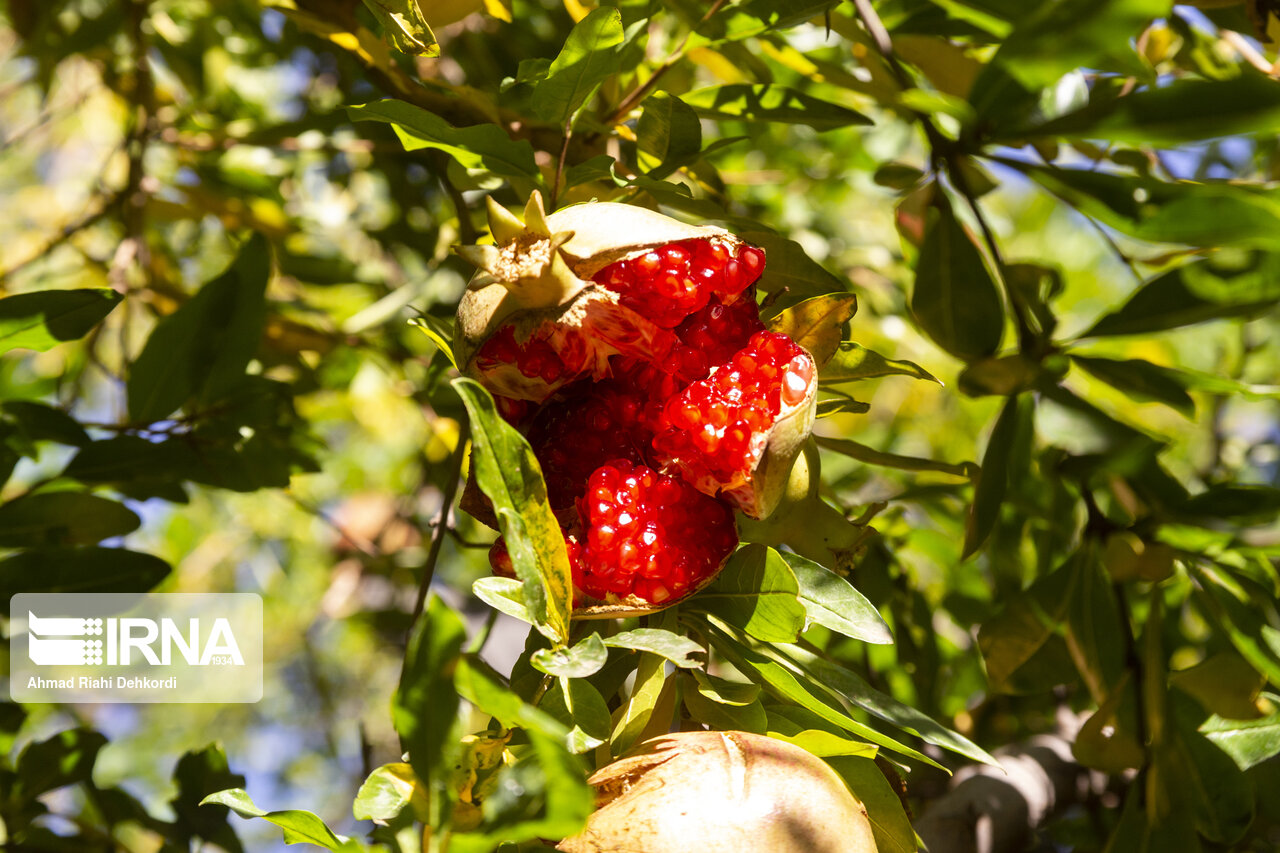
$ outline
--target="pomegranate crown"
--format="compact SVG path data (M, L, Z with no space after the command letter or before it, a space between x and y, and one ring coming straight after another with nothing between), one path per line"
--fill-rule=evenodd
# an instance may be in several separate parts
M455 249L461 257L492 276L492 280L485 280L483 284L500 283L506 288L515 302L526 308L554 307L569 299L585 285L571 270L560 248L575 235L571 229L553 233L549 224L541 194L535 190L526 204L523 221L489 197L487 201L488 221L495 244L460 246Z

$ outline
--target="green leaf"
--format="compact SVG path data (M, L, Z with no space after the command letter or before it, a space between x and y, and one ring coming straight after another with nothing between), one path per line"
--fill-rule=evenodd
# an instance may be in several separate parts
M625 754L638 742L651 721L662 696L666 683L664 659L657 655L642 653L637 667L634 684L630 695L617 717L610 740L611 752L615 755Z
M415 814L427 814L427 795L420 785L410 765L406 763L390 763L377 768L370 774L357 792L353 805L353 815L358 820L392 821L399 816L406 806L415 805Z
M266 317L265 291L270 274L270 256L266 239L257 233L243 245L236 260L226 272L205 286L190 300L156 326L131 369L127 383L129 417L134 421L147 423L164 418L194 398L207 403L221 398L243 379L245 368L257 351Z
M1241 770L1247 770L1280 754L1280 711L1259 719L1249 720L1227 719L1216 715L1212 716L1199 727L1199 731L1207 736L1210 741L1232 758ZM1280 697L1268 696L1274 707L1280 701Z
M856 673L819 655L795 645L780 645L777 652L795 662L812 681L827 690L833 691L846 701L928 743L993 766L1000 766L992 756L966 738L940 724L927 715L872 687Z
M696 90L683 96L684 101L695 110L698 116L709 119L737 119L746 121L805 125L821 131L851 126L863 126L873 124L869 118L849 108L810 96L795 89L780 85L732 84Z
M456 370L458 365L450 343L450 338L452 334L452 330L449 324L430 315L425 315L408 321L412 325L424 333L446 357Z
M1230 576L1222 568L1210 568L1195 562L1188 562L1188 567L1199 584L1199 599L1235 648L1256 670L1265 675L1274 684L1280 683L1280 632L1267 622L1265 608L1274 608L1273 597Z
M625 41L620 11L613 7L602 6L593 10L574 26L560 52L552 63L545 78L538 83L531 98L531 106L538 116L559 126L565 125L603 81L617 72L620 59L618 47Z
M1108 101L1091 102L1089 106L1038 126L1008 129L999 135L1006 139L1040 136L1080 138L1145 146L1167 147L1207 139L1246 134L1274 134L1280 131L1280 89L1271 78L1245 68L1241 75L1229 80L1181 79L1159 88L1150 88Z
M690 677L686 676L682 681L681 697L692 719L710 726L713 730L730 731L735 730L764 734L768 728L768 720L763 704L759 699L760 687L753 683L743 684L725 681L695 670ZM727 701L721 690L722 686L727 688L731 697L734 692L741 693L737 688L750 688L750 698L744 701Z
M1272 521L1280 510L1280 489L1257 485L1237 485L1228 483L1214 485L1192 497L1182 506L1181 511L1184 515L1226 519Z
M593 633L570 648L537 650L532 656L531 661L534 667L544 673L565 678L585 678L597 672L606 663L608 656L608 650L598 633Z
M1019 428L1030 420L1032 404L1031 397L1009 397L1002 408L988 441L974 494L974 499L967 517L962 559L966 559L981 548L996 523L1009 481L1009 460Z
M18 757L16 765L16 785L10 796L18 795L22 801L29 802L50 791L66 786L90 780L99 750L107 744L107 738L95 731L85 728L76 728L63 731L45 740L33 742L26 746Z
M647 652L664 658L678 667L696 669L702 666L702 662L694 659L694 655L704 655L705 651L701 645L689 638L668 630L651 628L640 628L616 634L605 639L603 644L607 647Z
M187 751L178 761L173 773L173 780L178 792L169 802L176 816L177 830L188 843L193 836L205 839L232 853L240 853L242 846L227 821L227 809L214 806L201 806L201 802L208 794L231 787L239 787L245 785L245 779L241 774L231 773L226 755L218 744L211 744L200 750Z
M503 842L518 842L540 838L562 838L578 833L595 806L593 791L586 783L580 759L565 747L566 729L547 713L526 703L499 682L495 674L475 657L463 657L453 677L459 694L484 713L491 715L506 727L521 727L529 737L532 753L513 768L504 768L498 772L496 791L485 800L486 824L480 832L453 834L449 850L459 853L487 853Z
M1187 285L1189 269L1207 263L1202 261L1163 274L1148 282L1135 292L1124 305L1101 318L1087 331L1079 337L1085 338L1104 336L1133 335L1165 330L1225 318L1245 316L1267 309L1272 303L1226 304L1213 302L1196 295Z
M1163 181L1146 177L1119 175L1093 170L1030 166L1002 158L999 162L1017 168L1036 182L1083 213L1139 240L1217 248L1234 247L1280 248L1280 199L1272 192L1242 185L1219 182ZM1252 264L1240 264L1236 253L1207 259L1200 268L1210 270L1225 259L1221 276L1246 282L1251 278L1260 280L1275 299L1275 273L1280 264L1272 255L1259 255ZM1247 298L1231 300L1238 303L1255 300Z
M152 555L120 548L90 547L47 547L27 550L0 561L0 597L6 598L21 592L70 593L147 592L171 572L168 562Z
M717 614L757 639L776 642L793 642L804 627L806 610L798 598L799 586L795 574L777 551L762 545L753 544L744 547L735 552L715 580L691 601L691 605Z
M241 788L233 788L210 794L201 801L201 805L214 804L226 806L243 818L261 818L283 829L284 844L308 843L336 852L347 839L336 835L312 812L300 810L283 810L267 812L256 806L247 792Z
M990 685L997 691L1007 689L1014 673L1044 647L1066 618L1082 555L1078 552L1059 568L1037 580L1031 587L1009 601L999 614L981 624L978 637L979 647L985 661Z
M842 756L837 755L826 759L861 801L871 824L877 853L917 853L916 836L899 795L893 788L884 774L870 757Z
M1135 400L1159 402L1169 406L1189 418L1193 418L1195 414L1195 404L1182 383L1177 379L1176 372L1140 359L1121 360L1073 355L1072 360L1098 379L1125 393Z
M822 758L841 756L872 758L878 753L878 747L867 743L846 738L824 730L808 729L790 735L768 730L768 736L798 746L815 755Z
M473 458L478 484L492 502L515 569L522 582L526 605L540 630L556 643L562 644L569 635L568 624L572 598L571 573L565 542L558 523L547 501L546 488L538 462L525 439L499 416L490 393L472 379L460 378L451 383L461 397L471 419Z
M68 491L31 494L0 505L0 547L16 548L49 545L73 545L92 544L113 536L122 536L139 528L141 521L136 514L120 503L83 492Z
M711 624L720 630L711 633L713 646L744 675L764 685L774 695L814 714L817 718L875 744L939 768L940 764L919 751L907 746L852 718L840 701L807 675L799 675L791 668L768 658L742 644L733 634L734 629L711 616Z
M497 610L507 615L532 625L534 621L524 603L523 586L519 580L505 577L492 576L480 578L473 583L473 591L477 597Z
M928 223L916 266L916 277L910 305L911 310L920 326L939 346L961 359L970 360L994 353L999 347L1004 325L1003 307L999 293L981 254L962 225L956 220L949 205L938 196L928 216Z
M77 420L59 409L29 400L10 400L0 404L0 412L14 420L29 439L35 441L48 440L71 446L82 447L90 443L91 439Z
M438 772L448 747L454 743L459 699L452 683L452 672L459 658L467 632L461 618L437 596L432 595L413 628L406 651L399 683L392 700L392 721L417 777L428 784L438 779Z
M848 580L825 567L794 553L784 553L780 555L795 574L799 587L799 598L805 609L808 622L816 623L845 636L875 644L892 644L892 634L877 609Z
M870 404L852 398L846 395L819 400L816 409L816 418L824 418L839 414L864 414L870 411Z
M678 97L664 93L657 93L647 99L636 129L637 148L644 155L641 162L650 177L657 179L665 178L681 168L697 161L702 155L702 133L698 115Z
M525 179L538 179L538 171L532 147L527 140L514 140L498 125L485 123L467 127L455 128L437 115L403 101L389 99L346 108L348 113L354 121L367 120L389 122L407 151L434 149L443 151L451 156L463 167L469 170L483 170L502 177Z
M979 471L978 466L972 462L952 463L895 454L877 450L847 439L830 438L823 436L815 436L815 441L819 446L871 465L914 471L933 471L971 479L977 476Z
M931 374L918 365L910 361L889 359L852 341L843 341L831 360L823 366L820 372L820 383L830 384L896 375L902 375L943 384Z
M857 297L850 293L834 293L810 298L788 307L768 320L766 324L770 330L786 334L810 353L820 371L832 358L841 346L844 326L853 316L857 309Z
M1128 44L1152 19L1167 16L1171 7L1171 0L1058 0L1034 5L1003 42L989 64L1004 71L1029 89L1040 89L1051 85L1068 72L1080 67L1097 67L1097 60L1132 50ZM984 74L974 85L976 98L985 85Z
M123 297L111 289L80 289L76 290L50 290L20 294L0 298L0 353L17 348L45 351L60 343L82 338L121 302Z
M561 676L552 685L539 704L540 708L565 726L568 731L565 741L567 748L575 754L587 752L603 744L609 739L612 723L609 710L603 698L593 685L586 680Z
M435 37L416 0L364 0L365 6L369 8L382 26L384 34L396 49L414 56L436 57L441 53Z
M1067 646L1078 671L1096 703L1102 705L1120 680L1125 667L1125 638L1128 628L1122 621L1129 618L1127 613L1122 614L1113 591L1110 578L1103 566L1097 545L1082 546L1083 556L1077 566L1077 578L1067 611L1066 632Z

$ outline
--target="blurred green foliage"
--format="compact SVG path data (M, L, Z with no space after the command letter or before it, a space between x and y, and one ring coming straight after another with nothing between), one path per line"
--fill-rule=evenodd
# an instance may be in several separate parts
M1280 290L1280 92L1269 4L966 0L621 4L388 0L10 0L0 43L0 591L255 591L264 597L268 676L257 706L0 706L0 842L28 850L264 849L297 839L339 850L530 849L576 831L591 807L585 774L645 737L682 725L769 731L828 756L855 788L896 764L918 813L944 786L939 773L1076 718L1075 760L1110 775L1106 789L1038 828L1051 843L1093 849L1269 850L1280 844L1280 354L1274 346ZM646 619L563 626L564 584L538 559L515 581L487 577L491 530L451 508L473 434L480 469L531 476L487 401L416 327L445 329L471 270L449 248L484 236L484 196L517 210L535 188L554 206L607 198L721 223L767 250L769 312L783 316L807 298L857 308L823 376L820 488L799 511L753 528L710 594ZM896 798L875 797L887 850L913 846Z

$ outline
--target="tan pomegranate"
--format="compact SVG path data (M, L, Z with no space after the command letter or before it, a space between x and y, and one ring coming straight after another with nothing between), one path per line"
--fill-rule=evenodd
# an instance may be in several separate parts
M570 853L875 853L877 849L865 807L826 763L799 747L766 736L732 732L682 732L655 738L641 745L640 752L601 769L588 780L596 788L598 806L581 834L562 841L557 849Z

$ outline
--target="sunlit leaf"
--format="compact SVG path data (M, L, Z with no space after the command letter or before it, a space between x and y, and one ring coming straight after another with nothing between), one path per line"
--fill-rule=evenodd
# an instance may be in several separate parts
M799 598L806 611L807 620L849 637L877 644L888 644L893 642L892 634L877 609L847 579L824 567L799 555L787 552L780 555L795 573L799 587Z
M82 289L78 290L50 290L19 294L0 298L0 352L18 348L45 351L60 343L82 338L121 302L122 295L108 289Z
M770 330L786 334L809 351L820 371L839 350L843 336L843 327L853 316L857 309L857 297L850 293L840 294L829 294L810 298L787 308L769 319L767 326Z
M799 586L794 572L776 550L760 545L749 545L737 550L714 581L691 601L691 605L713 612L757 638L769 641L792 642L805 625L805 608L798 598Z
M563 126L577 111L600 83L617 71L619 62L618 46L622 44L624 36L620 12L616 8L604 6L594 10L574 26L560 52L552 63L545 78L538 83L532 98L533 109L540 117Z
M683 100L703 118L718 119L739 119L747 121L806 125L818 130L825 130L873 123L866 116L846 107L816 98L782 85L764 85L733 84L696 90L683 96Z

